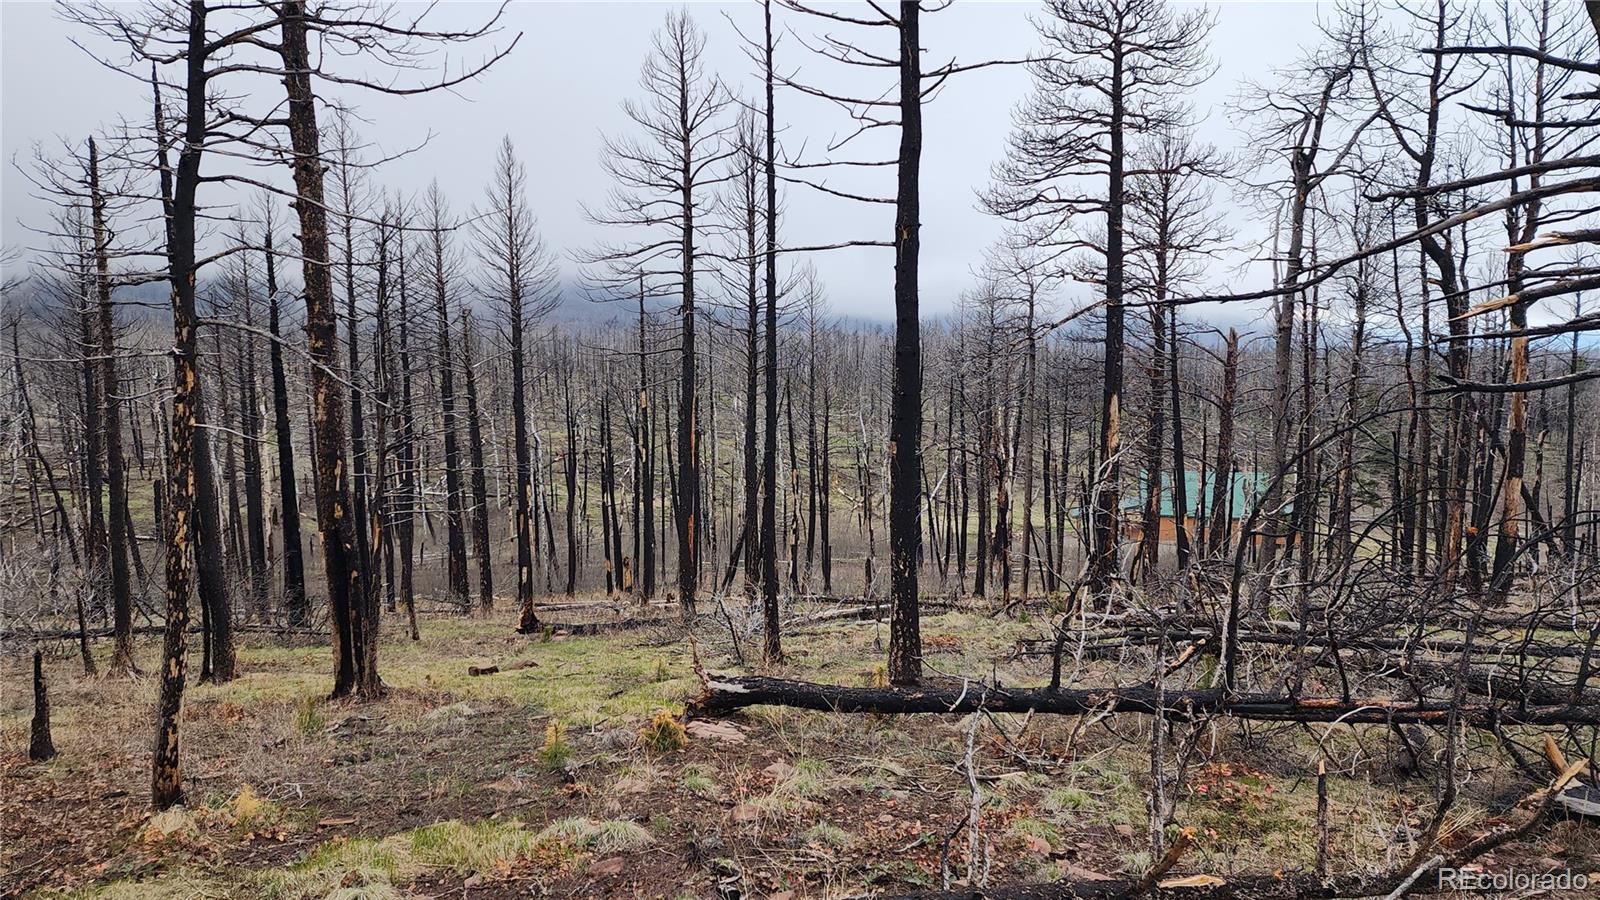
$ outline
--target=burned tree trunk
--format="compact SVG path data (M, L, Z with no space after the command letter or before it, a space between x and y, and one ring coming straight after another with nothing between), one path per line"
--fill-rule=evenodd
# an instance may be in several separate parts
M263 493L260 399L258 391L255 342L253 331L255 326L255 298L247 284L241 298L244 306L243 317L247 331L238 333L236 372L240 387L241 423L243 442L243 473L250 602L256 612L257 620L263 623L270 621L270 594L266 542L265 505Z
M443 198L436 183L429 188L430 242L435 316L437 321L439 395L442 419L446 498L445 511L447 538L447 596L463 611L471 609L465 529L465 506L458 418L456 407L454 359L450 321Z
M687 177L682 180L680 253L681 257L679 401L676 426L677 450L677 471L674 509L677 534L678 587L682 614L687 619L695 614L701 539L698 513L700 487L696 331L696 296L694 279L695 235L692 179ZM686 171L692 167L687 138L682 165Z
M1111 98L1106 212L1105 329L1099 450L1100 472L1095 481L1095 517L1093 550L1089 561L1090 589L1097 597L1108 594L1118 570L1119 518L1121 502L1121 483L1123 359L1125 342L1124 271L1124 116L1123 99L1119 93ZM1119 56L1116 78L1119 84L1122 76Z
M920 32L920 1L912 0L899 4L898 41L900 137L897 165L894 298L895 302L894 360L889 442L890 504L889 508L891 597L888 673L891 683L902 685L918 683L922 670L918 576L919 503L922 415L922 370L918 278L920 243L920 167L922 147L922 88Z
M769 0L763 4L764 40L763 51L765 103L765 285L764 410L762 472L761 546L763 630L763 659L770 664L782 662L777 569L777 544L776 525L778 402L778 323L776 269L776 248L777 202L775 168L775 135L772 6ZM791 425L791 456L793 450Z
M745 258L743 262L745 313L744 353L743 468L743 519L739 544L743 549L744 590L752 604L762 583L765 546L762 542L762 493L765 472L762 468L760 426L761 346L760 259L758 252L758 230L762 213L758 200L757 157L755 145L755 124L751 118L742 117L735 138L738 148L736 183L739 204L737 225L743 232Z
M567 445L564 469L565 481L565 521L567 557L565 593L569 596L575 595L577 586L577 572L579 564L577 500L579 472L578 425L573 405L571 384L575 375L569 358L568 369L563 380L563 395Z
M1219 402L1219 421L1215 464L1212 472L1211 519L1208 531L1208 553L1214 556L1226 554L1229 548L1232 529L1231 517L1233 512L1230 508L1232 495L1234 410L1236 400L1239 353L1239 340L1236 330L1229 329L1225 354L1222 392Z
M398 346L399 354L397 362L401 368L398 448L399 488L395 530L400 552L400 599L406 611L412 640L419 640L416 615L414 573L416 541L415 524L419 494L417 469L419 464L414 406L410 340L411 307L406 251L406 229L402 220L396 229L399 300Z
M635 540L636 580L641 601L654 597L655 579L655 511L653 412L649 402L648 355L646 344L647 322L643 276L640 276L638 302L638 376L635 435Z
M534 568L538 536L536 518L538 511L532 442L537 439L530 430L528 404L527 329L555 304L550 285L555 277L526 200L526 172L508 136L501 141L485 199L489 211L474 222L478 255L488 273L487 284L505 326L511 382L512 451L514 462L516 568L519 633L530 634L540 629L534 603Z
M368 633L362 608L369 600L365 569L361 566L346 466L344 394L337 351L337 320L328 265L328 231L321 156L307 40L307 11L302 0L285 0L281 9L281 45L288 102L288 114L301 240L314 422L314 464L318 477L317 508L335 639L334 644L335 679L332 696L376 696L384 690L375 667L377 634Z
M158 811L183 802L181 764L180 719L185 681L196 495L196 439L199 393L195 293L195 240L196 194L206 133L206 6L203 0L192 0L189 7L184 130L167 218L167 244L173 325L173 361L168 486L165 493L166 583L166 618L152 766L152 804Z
M117 366L115 320L112 304L109 265L109 237L106 219L106 201L100 186L99 159L95 141L89 139L89 172L95 257L95 282L98 313L100 397L104 408L99 418L103 430L105 457L105 478L109 491L108 542L105 549L109 558L109 594L118 635L111 665L112 673L124 673L134 670L130 635L133 603L129 569L129 524L127 486L122 443L120 384Z
M489 510L485 448L472 351L476 340L476 332L469 317L464 315L461 331L462 339L462 365L467 407L468 444L472 497L472 536L479 577L479 609L486 613L491 612L494 605L494 594L492 570L492 547L490 543Z
M283 541L283 604L291 627L305 627L310 621L310 608L306 592L303 549L300 527L300 512L287 383L282 347L281 316L273 247L273 230L269 214L265 230L266 286L271 339L269 355L273 393L274 423L276 435L281 526Z
M1152 339L1151 362L1147 371L1150 389L1148 414L1149 424L1146 438L1144 468L1145 497L1138 554L1147 577L1155 573L1159 563L1162 487L1161 462L1165 446L1166 408L1164 403L1167 354L1166 311L1158 305L1149 310ZM1157 291L1164 291L1164 286L1158 276Z
M101 342L96 334L95 317L90 305L89 262L86 258L81 261L82 270L79 274L80 306L77 312L83 385L83 451L79 467L80 476L74 486L84 493L78 504L83 520L85 576L103 621L108 598L108 578L109 574L106 524L104 510L103 428L100 422L103 405L101 397L103 382L98 375L96 358L101 350ZM114 657L112 671L119 671L118 660Z
M1562 704L1533 706L1470 706L1448 702L1415 702L1366 697L1353 699L1246 694L1236 696L1220 688L1171 690L1141 685L1098 689L1000 687L964 680L917 687L857 687L756 676L707 675L701 694L688 705L689 716L713 716L752 706L772 705L839 713L871 713L884 714L1039 713L1069 715L1124 713L1155 715L1178 721L1195 721L1214 714L1257 721L1358 724L1442 724L1451 720L1489 731L1501 725L1600 724L1600 707Z
M34 705L31 723L28 755L30 760L36 762L44 762L56 756L57 752L52 739L49 715L49 705L43 672L42 651L36 648L33 654L33 691Z
M236 655L232 632L232 607L224 571L223 532L213 457L205 424L205 414L200 392L196 390L192 406L196 428L193 440L195 542L195 560L198 598L202 604L208 626L205 637L210 669L202 672L202 679L220 683L234 679L236 672Z
M362 387L361 344L361 311L357 302L354 226L356 215L353 192L354 164L350 158L353 136L346 121L335 118L333 125L333 167L337 174L336 187L342 215L345 339L347 362L344 371L348 387L349 458L353 477L350 492L357 567L360 572L361 594L356 595L352 613L356 633L364 633L369 606L377 602L378 577L375 565L374 520L369 507L372 503L370 450L366 434L365 393ZM362 641L353 649L363 655L368 642Z
M1169 330L1167 386L1170 394L1172 429L1172 483L1178 568L1180 572L1188 568L1191 552L1188 525L1189 502L1187 492L1187 471L1183 440L1184 436L1179 378L1179 347L1177 327L1177 310L1175 306L1169 309ZM1197 491L1204 491L1203 483L1197 485Z

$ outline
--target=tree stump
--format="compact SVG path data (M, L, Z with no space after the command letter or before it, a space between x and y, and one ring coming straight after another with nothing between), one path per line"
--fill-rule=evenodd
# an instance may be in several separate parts
M34 649L33 664L34 711L32 720L29 753L30 760L37 762L47 761L57 754L50 734L49 707L42 667L42 650Z

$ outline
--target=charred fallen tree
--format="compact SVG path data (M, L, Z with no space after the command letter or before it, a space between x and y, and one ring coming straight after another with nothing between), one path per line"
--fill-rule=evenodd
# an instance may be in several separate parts
M1585 643L1577 641L1565 644L1548 641L1475 641L1470 645L1457 639L1435 638L1429 636L1389 637L1367 634L1329 635L1318 631L1302 635L1286 629L1281 631L1242 632L1236 636L1241 645L1336 647L1343 650L1431 651L1441 653L1470 652L1473 656L1493 657L1567 658L1580 659L1597 653ZM1086 657L1112 655L1127 647L1198 641L1218 644L1217 632L1213 629L1184 628L1167 631L1145 629L1086 635L1079 640L1068 639L1067 648L1070 654L1082 649ZM1014 656L1051 656L1054 638L1024 638L1017 642Z
M1530 665L1530 659L1547 663L1565 658L1583 659L1590 654L1585 646L1563 648L1549 645L1519 656L1506 647L1498 650L1449 641L1453 649L1439 647L1436 642L1416 642L1408 645L1398 640L1356 638L1346 641L1314 638L1299 642L1294 636L1270 634L1239 635L1240 644L1293 648L1298 645L1318 651L1308 659L1311 665L1344 670L1357 669L1366 676L1403 680L1421 695L1430 686L1444 685L1459 677L1467 693L1517 703L1550 706L1574 705L1600 705L1600 697L1577 683L1578 673L1564 673L1575 681L1562 681L1563 674L1547 666ZM1162 642L1137 633L1124 643L1107 640L1068 646L1066 655L1087 658L1115 658L1133 646L1154 646ZM1220 642L1215 634L1193 633L1168 667L1169 672L1198 655L1216 655ZM1409 655L1421 652L1472 653L1469 666L1463 669L1457 661L1424 660L1383 653L1382 646L1406 650ZM1055 651L1042 641L1020 641L1014 656L1051 657Z
M97 639L114 637L114 628L76 629L78 628L35 630L17 629L0 632L0 644L22 642L35 642L56 640ZM323 629L256 623L240 623L232 626L232 630L237 633L266 634L280 636L327 637L329 633ZM165 633L164 625L134 626L129 632L133 635L156 635ZM188 633L197 634L203 632L201 627L189 627Z
M1041 713L1075 715L1098 713L1139 713L1186 721L1217 715L1250 720L1315 723L1379 724L1444 723L1454 714L1462 722L1484 729L1509 726L1600 725L1600 708L1570 705L1516 706L1461 705L1453 710L1448 703L1410 702L1389 698L1313 698L1257 694L1226 695L1221 689L1165 690L1143 686L1090 689L1057 689L995 686L973 681L931 683L918 687L853 687L765 677L707 674L701 694L688 704L689 715L714 716L751 706L772 705L832 712L894 714L927 713Z
M676 629L689 629L711 618L708 614L693 617L686 622L683 618L660 616L649 616L587 622L557 622L541 620L541 632L564 636L585 637L653 627L662 627Z

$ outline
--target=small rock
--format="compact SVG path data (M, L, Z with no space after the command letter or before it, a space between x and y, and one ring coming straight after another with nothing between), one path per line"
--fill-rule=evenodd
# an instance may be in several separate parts
M737 726L731 723L718 721L695 719L685 725L685 730L691 737L714 740L726 743L740 744L745 742L746 737L743 731Z
M1113 876L1071 864L1066 864L1063 868L1064 876L1071 879L1093 881L1099 881L1112 880Z

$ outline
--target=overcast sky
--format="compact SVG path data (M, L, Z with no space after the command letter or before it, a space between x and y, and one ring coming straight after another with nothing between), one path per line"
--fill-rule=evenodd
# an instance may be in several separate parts
M380 183L409 193L437 178L459 212L478 202L500 137L509 133L530 172L530 191L548 243L562 253L594 245L604 231L585 221L580 203L601 203L609 186L597 160L602 135L626 130L619 102L638 95L638 68L669 6L653 2L515 3L506 15L506 34L523 33L515 51L480 80L455 93L409 98L370 97L361 101L362 137L392 153L426 141L425 147L380 169ZM77 32L48 3L0 0L0 143L6 163L0 209L6 246L35 244L27 228L48 214L20 173L35 143L74 139L114 125L119 116L146 119L149 102L146 86L94 63L68 39ZM926 111L923 168L923 305L929 315L948 311L998 230L998 222L976 210L974 192L987 184L990 165L1002 155L1012 108L1028 91L1028 77L1019 66L975 71L955 79ZM1219 71L1193 99L1201 137L1227 149L1240 143L1222 108L1244 79L1266 80L1317 38L1318 4L1283 2L1221 3L1209 51ZM1037 3L960 2L925 21L923 38L930 62L1021 57L1038 46L1028 15L1038 13ZM893 209L852 203L792 187L786 200L785 242L795 244L888 238ZM860 249L812 255L836 313L885 320L891 315L892 256L886 249ZM757 4L690 3L692 14L708 36L707 65L738 90L752 94L758 85L729 19L750 33L760 30ZM851 125L836 107L780 91L777 103L785 146L819 148ZM791 38L780 46L779 66L866 91L865 77L815 59ZM493 11L487 3L451 3L443 11L444 21L464 23ZM805 20L783 15L779 25L814 28ZM893 196L892 172L885 171L879 193ZM1218 215L1242 217L1222 202ZM569 281L575 264L563 259Z

